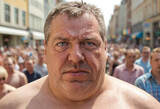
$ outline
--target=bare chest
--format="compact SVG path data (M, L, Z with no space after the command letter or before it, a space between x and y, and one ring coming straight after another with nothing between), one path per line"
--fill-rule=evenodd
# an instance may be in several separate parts
M12 86L17 88L21 86L21 81L19 76L15 74L11 76L9 78L8 76L7 83L8 84Z

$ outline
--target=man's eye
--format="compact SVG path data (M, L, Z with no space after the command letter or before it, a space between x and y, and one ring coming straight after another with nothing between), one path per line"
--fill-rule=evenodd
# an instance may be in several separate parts
M68 44L65 42L60 42L56 45L61 46L66 46Z
M82 44L86 49L90 50L94 50L93 49L97 48L97 47L96 43L92 42L85 42Z
M69 43L67 42L57 42L55 46L54 46L57 51L62 51L66 50L69 46Z
M86 42L85 45L92 46L97 45L95 43L91 42Z

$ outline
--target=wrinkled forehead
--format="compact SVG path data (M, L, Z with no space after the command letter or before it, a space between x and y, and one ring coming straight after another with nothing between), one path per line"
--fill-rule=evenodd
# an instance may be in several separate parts
M52 22L50 30L50 34L51 36L55 34L70 34L74 36L87 33L95 33L95 32L99 34L100 36L99 26L98 22L94 15L86 13L81 16L77 18L69 18L68 15L64 14L62 15L58 15Z
M160 53L159 52L155 52L155 54L154 52L152 57L155 58L160 59Z
M52 20L51 24L52 28L54 26L56 26L57 29L59 26L66 26L66 25L71 27L72 25L74 29L75 25L76 27L79 26L77 27L82 27L86 26L87 23L88 26L92 26L93 25L98 27L99 30L99 25L97 20L95 16L93 14L85 13L80 16L76 17L71 17L73 16L69 17L67 14L63 13L65 14L61 14L57 16ZM70 23L69 24L69 25L66 24Z

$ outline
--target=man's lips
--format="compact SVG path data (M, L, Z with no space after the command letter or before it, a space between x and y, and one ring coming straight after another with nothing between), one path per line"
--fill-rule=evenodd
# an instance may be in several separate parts
M84 76L90 72L81 71L75 72L70 71L72 72L67 72L63 73L71 76L79 77L80 76Z
M69 72L64 72L62 78L63 80L70 81L83 81L87 80L89 76L89 72L83 71L67 71Z

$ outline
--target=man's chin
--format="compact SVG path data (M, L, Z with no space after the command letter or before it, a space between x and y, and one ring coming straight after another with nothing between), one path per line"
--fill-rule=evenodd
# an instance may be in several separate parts
M93 84L89 81L85 82L87 81L83 82L76 81L72 82L69 82L65 83L64 90L63 89L64 93L64 96L66 93L67 98L69 98L73 100L73 101L77 101L88 98L88 95L90 95L91 88Z

